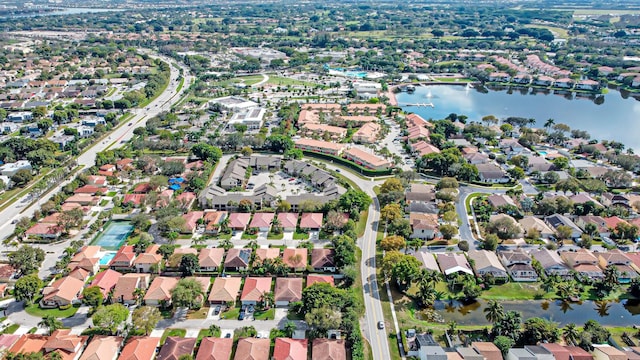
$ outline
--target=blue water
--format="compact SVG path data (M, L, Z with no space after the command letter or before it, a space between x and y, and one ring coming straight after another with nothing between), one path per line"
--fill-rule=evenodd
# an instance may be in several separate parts
M132 231L134 227L128 222L110 222L104 231L98 237L97 236L91 244L100 246L105 249L110 250L117 250L126 240Z
M566 95L536 92L530 89L518 90L484 90L457 85L437 85L435 86L418 86L414 93L400 93L396 96L399 104L405 111L414 112L426 119L443 119L451 113L463 114L469 117L467 121L480 121L483 116L493 115L501 119L511 116L537 119L536 126L542 128L548 118L554 119L556 124L563 123L574 129L585 130L590 133L592 139L605 140L616 140L640 152L640 120L640 101L627 93L609 89L607 94L590 99L575 95L569 100ZM406 106L414 103L433 103L434 107L426 107Z
M100 258L99 263L100 266L104 266L108 265L115 256L117 254L114 252L108 252Z
M547 154L547 152L545 151L538 151L539 154L543 156L546 156Z
M347 77L364 78L367 76L367 72L348 71L347 71L345 74Z

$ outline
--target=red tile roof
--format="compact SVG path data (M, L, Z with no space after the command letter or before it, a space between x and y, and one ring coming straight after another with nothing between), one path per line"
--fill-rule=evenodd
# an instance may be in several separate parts
M274 360L307 360L307 355L308 339L276 338L275 343L274 352L272 358Z

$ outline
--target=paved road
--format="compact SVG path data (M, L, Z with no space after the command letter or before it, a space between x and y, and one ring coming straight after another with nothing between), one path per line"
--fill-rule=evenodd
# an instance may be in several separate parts
M376 269L376 240L378 225L380 217L380 208L373 188L384 181L376 181L366 180L358 176L347 171L340 170L342 175L352 181L371 197L374 201L370 207L364 235L358 240L358 244L362 251L361 270L364 296L365 310L365 324L363 330L368 340L372 350L374 360L386 360L391 359L388 339L386 330L377 329L377 325L379 321L385 322L385 327L391 326L392 319L385 319L380 298L380 291L385 291L380 288L377 278ZM330 164L326 164L329 169L337 170L338 168Z
M163 56L149 55L154 58L160 58L171 65L171 73L170 82L166 90L155 100L144 109L131 109L135 116L129 120L122 126L116 128L106 140L95 144L89 148L77 158L78 165L83 165L85 169L95 164L96 153L111 148L118 147L133 137L133 131L136 127L145 125L147 120L155 116L161 112L170 110L171 106L177 102L193 81L193 77L188 72L188 68L181 64L185 79L184 85L179 94L176 92L179 85L178 77L181 69L174 66L175 60ZM38 201L23 209L17 206L11 206L0 212L0 219L4 220L0 227L0 239L5 239L13 233L15 226L11 224L12 220L24 217L31 217L36 210L39 209L40 205L49 200L53 195L59 191L74 178L73 176L58 185L52 190L40 197ZM28 202L26 194L22 199L18 200L15 204L22 204Z

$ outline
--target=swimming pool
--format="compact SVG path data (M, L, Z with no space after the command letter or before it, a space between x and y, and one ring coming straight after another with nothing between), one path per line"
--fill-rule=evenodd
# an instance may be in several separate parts
M544 157L545 156L548 154L546 151L538 151L538 153Z
M118 250L120 246L124 243L132 231L134 227L129 222L121 221L111 221L106 227L104 231L93 240L91 244L100 246L107 250Z
M117 254L114 252L106 252L100 259L99 261L99 265L102 266L107 266L115 256Z
M347 71L346 73L345 71L345 76L349 77L360 78L364 78L367 76L367 72L351 71Z

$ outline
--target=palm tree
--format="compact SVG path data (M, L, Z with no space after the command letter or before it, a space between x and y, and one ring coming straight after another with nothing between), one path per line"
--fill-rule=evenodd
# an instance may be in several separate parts
M60 352L58 351L53 351L46 355L45 358L48 360L63 360L63 358Z
M565 341L570 344L573 345L577 344L580 337L580 335L577 329L575 324L571 323L568 323L564 328L562 334Z
M281 222L277 216L274 216L271 222L272 230L275 233L279 233L281 225L282 225Z
M220 222L220 231L224 233L228 232L229 228L229 219L230 218L226 217Z
M504 307L500 303L495 300L490 300L487 307L484 309L486 320L493 324L494 324L501 320L505 315Z
M54 332L54 331L63 327L63 323L54 316L50 315L45 315L42 319L37 325L42 328L48 329L49 333L50 334Z
M551 118L547 120L546 121L544 125L544 128L547 129L551 128L555 123L555 120Z
M271 292L264 292L260 298L260 301L262 308L266 310L269 309L272 304L273 306L274 300L274 294Z
M287 321L287 323L285 323L284 330L287 335L287 337L292 337L293 333L297 330L297 327L294 322L290 321Z
M232 248L233 248L233 244L230 239L225 238L219 242L219 246L225 249L225 251L227 251Z

